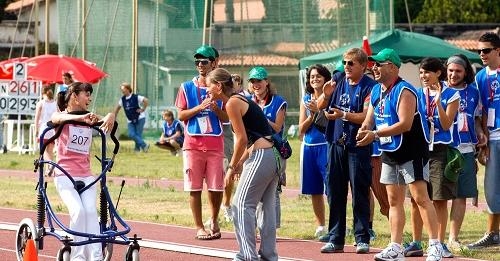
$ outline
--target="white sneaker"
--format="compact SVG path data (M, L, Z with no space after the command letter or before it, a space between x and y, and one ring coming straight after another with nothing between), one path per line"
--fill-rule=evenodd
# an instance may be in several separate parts
M427 256L426 261L438 261L442 260L443 250L441 243L438 242L431 245L427 248Z
M224 206L222 207L223 211L223 215L226 222L232 222L233 220L233 215L232 210L230 206Z
M327 232L324 226L318 226L315 232L314 236L317 238L318 238L326 234Z
M375 261L403 261L405 260L403 251L402 247L398 244L394 243L391 243L383 250L379 253L374 256Z

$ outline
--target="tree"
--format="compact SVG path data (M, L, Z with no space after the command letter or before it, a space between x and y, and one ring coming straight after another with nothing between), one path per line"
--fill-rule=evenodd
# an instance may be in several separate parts
M406 10L405 1L407 2L410 17L410 21L413 22L422 9L423 4L425 0L394 0L394 19L395 23L408 23L408 18Z
M485 0L469 0L465 1L451 0L425 0L422 10L418 15L414 22L421 23L500 23L500 6L497 1Z

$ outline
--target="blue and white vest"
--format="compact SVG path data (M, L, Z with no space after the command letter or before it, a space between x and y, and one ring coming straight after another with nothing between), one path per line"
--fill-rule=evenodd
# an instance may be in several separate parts
M265 105L262 109L267 119L268 119L273 122L275 122L277 117L277 113L279 112L282 107L287 107L287 102L281 96L277 95L272 95L270 103ZM280 136L283 136L283 131L285 127L284 123L279 133ZM255 97L252 98L255 100ZM274 134L274 129L273 132Z
M305 133L303 139L304 144L309 145L327 144L325 137L324 133L318 130L318 128L313 124L311 124L311 125ZM310 102L311 98L311 94L310 93L306 93L303 97L303 102L306 103ZM306 116L312 115L311 114L311 113L307 108L306 110ZM321 109L320 113L324 113L323 109L322 111Z
M399 100L404 89L408 90L414 94L417 98L417 105L418 103L417 90L410 84L400 78L385 97L382 96L382 88L380 84L375 85L372 90L370 102L374 109L375 123L378 129L383 125L391 126L399 122L398 111ZM391 137L390 142L384 143L379 143L379 150L392 152L399 149L403 140L403 134L399 134ZM421 110L420 106L417 106L417 112L420 116L420 123L422 127L426 141L430 143L429 128L425 115L425 111Z
M453 123L449 130L445 130L444 131L439 119L437 106L432 110L432 114L434 125L434 144L451 144L453 141ZM446 111L448 104L454 100L458 94L456 90L448 87L442 82L443 89L442 90L440 100L444 110ZM418 100L418 107L424 111L425 119L428 119L427 110L427 100L426 96L429 89L422 87L417 90ZM429 101L433 100L435 96L430 96ZM453 122L456 123L456 117Z
M461 144L477 144L478 141L475 129L475 113L479 105L479 92L474 83L470 83L464 89L454 89L459 92L460 98L460 103L458 112L457 116L457 120L454 124L453 135L453 145L456 147ZM460 114L463 114L466 118L464 119L466 124L467 128L466 130L460 130L459 121Z
M140 108L139 103L138 95L136 94L132 94L130 98L128 99L127 100L125 96L122 96L121 100L127 119L133 123L134 123L138 120L140 113L136 111Z
M205 109L194 116L187 120L186 130L189 135L194 136L221 136L223 132L222 128L222 124L215 112L209 109ZM202 101L206 98L207 94L206 87L197 87L193 81L188 81L183 83L183 87L187 103L187 108L190 109L195 107L202 103ZM222 101L217 101L217 106L222 107Z

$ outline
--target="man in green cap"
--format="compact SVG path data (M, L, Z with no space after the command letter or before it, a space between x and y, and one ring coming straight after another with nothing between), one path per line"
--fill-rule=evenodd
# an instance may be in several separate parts
M194 55L194 63L199 74L192 79L181 84L176 100L176 106L178 110L178 119L184 121L185 127L185 138L183 146L184 180L184 190L190 192L190 205L197 231L196 238L200 240L209 240L221 238L220 229L218 225L218 215L224 190L223 147L224 141L222 123L228 121L227 113L223 109L223 105L221 101L214 100L208 95L206 79L208 73L214 69L216 56L212 47L204 45L197 49ZM208 197L211 215L210 229L205 230L202 218L201 196L204 179L208 189Z
M376 55L370 56L369 60L374 61L373 71L375 79L378 83L372 90L367 114L363 123L358 131L357 140L357 146L363 146L369 144L375 140L379 140L379 148L382 152L382 158L381 183L386 185L390 206L390 220L391 242L383 251L375 255L375 261L404 260L404 250L402 246L402 238L405 221L404 212L404 205L406 185L418 205L424 225L429 235L429 244L426 261L437 261L442 259L442 246L438 239L438 228L436 211L427 191L427 183L429 179L429 147L429 128L426 122L425 112L418 104L416 89L409 83L399 77L399 69L401 61L397 53L393 49L385 48Z

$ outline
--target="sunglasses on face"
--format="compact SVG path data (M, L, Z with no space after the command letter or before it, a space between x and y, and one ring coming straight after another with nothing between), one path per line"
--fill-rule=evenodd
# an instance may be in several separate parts
M373 66L378 68L388 64L393 64L390 62L385 62L379 63L381 62L376 62L373 64L375 65Z
M343 60L342 63L344 65L353 66L354 64L355 63L351 60L349 61Z
M482 48L484 49L479 49L478 52L477 50L478 54L484 53L482 54L488 54L494 49L496 48Z
M211 61L208 59L197 59L193 62L195 62L195 66L197 66L201 63L202 65L206 65Z
M250 79L249 82L252 83L252 84L261 82L263 80L257 79Z

